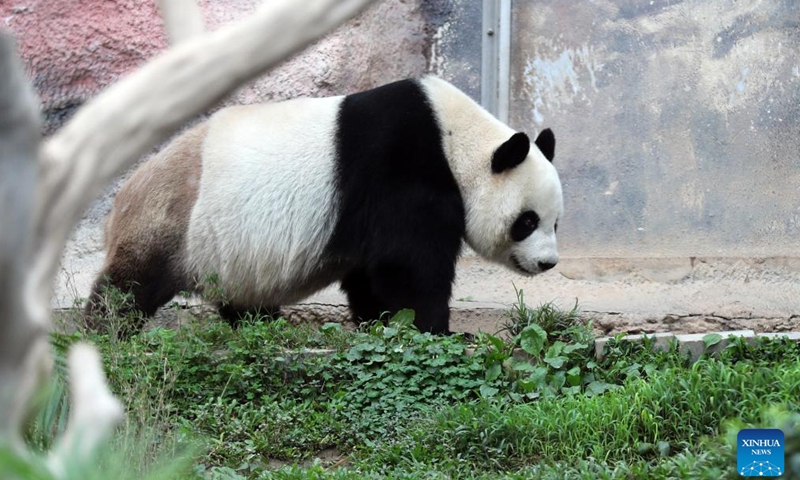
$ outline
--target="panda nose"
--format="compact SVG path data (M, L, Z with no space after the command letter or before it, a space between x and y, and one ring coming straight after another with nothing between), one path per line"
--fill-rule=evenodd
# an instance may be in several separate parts
M542 262L538 262L538 266L541 271L546 271L552 269L556 264L557 263Z

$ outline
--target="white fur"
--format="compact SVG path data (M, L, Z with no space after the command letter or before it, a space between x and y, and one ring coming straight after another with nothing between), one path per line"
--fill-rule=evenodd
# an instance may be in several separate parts
M557 264L558 256L554 225L563 213L561 184L556 170L533 143L528 156L522 164L506 172L494 175L490 169L493 152L516 132L483 109L465 94L448 83L435 77L425 77L422 83L432 103L444 135L445 152L465 203L467 227L466 242L481 256L515 269L512 254L528 274L540 273L539 262ZM510 228L517 216L527 210L534 210L540 217L539 228L530 236L518 244L510 239Z
M267 297L273 306L296 302L330 282L320 277L320 258L335 226L336 199L334 190L335 134L338 109L343 97L331 97L320 99L299 99L274 104L234 107L219 111L209 122L209 130L203 146L203 166L198 198L191 215L187 244L187 262L191 272L199 282L207 282L210 275L217 275L227 300L253 306Z

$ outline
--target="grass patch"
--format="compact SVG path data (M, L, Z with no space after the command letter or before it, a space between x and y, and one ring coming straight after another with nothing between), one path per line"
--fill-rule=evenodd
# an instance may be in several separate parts
M440 337L415 331L412 312L402 311L387 325L375 324L362 331L349 332L332 323L319 328L252 318L233 331L225 322L198 323L177 330L155 329L118 340L115 335L53 335L59 352L79 338L99 345L114 392L124 400L129 417L109 448L116 463L129 466L122 478L143 478L148 472L161 471L159 478L236 479L505 478L723 478L734 474L732 431L745 426L786 426L787 442L796 432L800 398L800 346L784 340L761 340L755 345L734 340L715 358L705 357L693 364L675 348L656 352L651 342L609 341L602 361L595 361L591 326L581 321L576 308L564 313L550 304L530 309L518 291L518 301L510 313L505 336L482 334L471 347L460 336ZM44 451L62 426L67 409L61 380L27 436L30 443ZM306 349L329 349L328 355L309 355ZM165 464L162 459L176 457L189 460Z

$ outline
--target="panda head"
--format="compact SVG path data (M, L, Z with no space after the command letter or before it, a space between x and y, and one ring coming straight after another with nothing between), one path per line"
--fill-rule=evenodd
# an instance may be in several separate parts
M525 275L535 275L554 267L558 260L556 233L558 222L563 213L563 199L559 176L552 163L555 150L555 137L549 128L540 133L533 146L525 133L514 133L493 149L490 162L480 162L489 169L467 202L467 242L479 254Z

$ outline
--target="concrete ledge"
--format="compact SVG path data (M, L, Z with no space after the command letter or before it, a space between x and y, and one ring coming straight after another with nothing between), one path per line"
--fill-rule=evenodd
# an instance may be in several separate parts
M760 315L730 316L714 314L643 313L581 310L580 317L592 320L594 333L599 337L613 336L625 332L633 339L642 334L655 335L660 339L664 335L750 330L761 333L800 332L800 315L785 315L770 317ZM451 305L451 330L472 333L484 332L493 334L499 331L508 319L508 305L491 302L454 301ZM320 324L328 322L342 323L347 329L353 326L349 319L349 309L346 305L334 303L307 303L285 307L281 310L288 321L295 323L306 322ZM215 310L209 307L190 303L176 308L161 308L148 325L174 328L215 314ZM53 313L54 319L59 328L71 331L76 320L82 314L72 309L55 309Z
M788 256L749 257L733 256L729 257L707 256L693 256L677 257L563 257L557 267L562 276L574 280L613 281L637 274L650 281L670 283L685 279L708 267L717 269L729 267L745 268L753 272L771 272L800 273L800 257Z
M742 338L752 343L761 338L775 339L787 337L790 341L800 342L800 332L788 332L756 333L751 330L738 330L736 331L713 332L702 334L681 334L663 333L651 335L632 335L623 337L622 341L640 342L645 338L651 338L655 340L654 348L664 350L668 349L672 342L677 342L680 351L690 356L692 361L696 361L704 353L717 353L728 346L731 338ZM595 356L602 360L604 347L612 337L596 338L595 347ZM722 337L719 342L707 348L705 346L705 338L715 333Z
M647 313L580 310L581 318L592 320L595 334L599 336L612 336L620 333L656 335L662 332L671 332L667 335L750 330L760 332L800 331L800 315L778 315L774 316L752 315L731 316L713 313ZM453 331L472 333L484 332L493 334L499 331L508 320L509 304L491 302L453 301L450 308L451 316L450 324ZM349 310L347 306L340 304L307 303L284 308L283 312L287 319L293 322L338 322L348 324Z
M647 337L655 341L654 348L660 350L666 350L670 348L673 342L677 342L679 350L690 357L695 362L705 353L715 354L726 348L730 342L731 338L742 338L753 344L759 338L767 338L771 339L786 338L792 341L800 342L800 332L774 333L757 334L751 330L741 330L737 331L715 332L704 334L683 334L661 333L650 335L643 334L625 336L621 341L640 342ZM315 356L330 356L337 351L332 349L302 349L300 350L285 350L287 360ZM595 356L599 361L604 357L603 350L612 336L595 339ZM530 356L518 347L512 352L512 356L518 361L531 360ZM716 333L721 336L720 341L709 347L705 348L705 337ZM466 354L470 356L474 354L474 347L468 346L465 350Z

